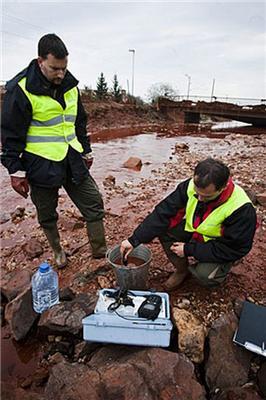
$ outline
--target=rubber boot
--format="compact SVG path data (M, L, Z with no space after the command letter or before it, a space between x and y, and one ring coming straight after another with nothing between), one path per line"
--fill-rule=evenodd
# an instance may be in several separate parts
M46 236L50 246L52 249L54 253L55 262L58 268L61 269L67 266L67 258L65 252L62 248L60 244L60 239L57 227L55 227L51 229L44 229L44 232Z
M96 221L88 223L87 224L87 232L92 251L92 254L93 258L99 259L100 258L104 258L107 250L105 236L103 221L99 220L100 221Z
M170 275L166 282L164 282L163 286L166 290L170 291L180 286L188 275L189 274L188 265L186 258L179 258L178 263L176 259L175 265L177 269L175 272Z

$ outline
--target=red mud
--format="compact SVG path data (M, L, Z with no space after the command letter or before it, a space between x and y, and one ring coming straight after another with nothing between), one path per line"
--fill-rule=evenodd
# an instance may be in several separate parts
M153 207L156 203L174 189L178 182L190 176L197 161L210 155L221 158L230 165L234 179L240 184L257 194L265 191L266 181L264 166L265 131L251 129L253 136L245 136L238 134L228 136L231 131L213 132L207 129L205 133L195 125L191 136L185 136L186 128L175 125L170 128L161 127L159 135L149 133L145 135L127 136L143 132L155 132L155 126L146 127L103 131L101 135L93 132L95 159L92 172L104 196L106 212L105 222L108 246L112 247L128 237L134 228ZM265 208L257 204L257 209L260 225L257 231L252 251L233 268L225 284L214 290L202 288L190 277L182 287L171 294L171 304L175 305L181 299L185 297L190 301L189 309L208 327L215 318L232 309L234 300L238 298L245 298L266 305L266 296L265 229L266 225ZM1 166L3 174L2 191L2 212L11 213L17 204L26 208L25 216L12 222L11 220L1 225L2 255L2 277L12 271L25 268L33 272L41 262L46 259L52 262L52 254L37 223L34 210L29 199L24 200L9 188L9 179ZM95 292L101 287L116 287L115 277L111 268L104 273L97 275L97 269L106 264L105 260L92 260L86 236L85 226L75 230L74 223L80 220L79 213L62 190L58 208L60 216L59 223L62 243L69 255L69 266L64 270L58 271L61 288L69 286L76 292ZM38 351L31 342L18 345L7 338L2 340L2 378L9 381L13 379L18 385L21 376L29 376L38 361ZM149 276L149 287L162 290L162 284L169 275L173 268L167 261L159 243L156 239L149 247L154 255ZM20 246L32 238L37 238L42 244L44 252L40 257L30 260ZM130 155L142 158L143 166L140 172L131 171L121 167ZM175 143L186 143L189 147L188 151L174 150ZM104 180L109 175L115 176L115 185ZM96 271L92 278L88 271ZM5 327L3 334L9 329Z

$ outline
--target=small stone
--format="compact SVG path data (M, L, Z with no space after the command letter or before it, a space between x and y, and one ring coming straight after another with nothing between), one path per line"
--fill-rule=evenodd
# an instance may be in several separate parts
M266 205L266 192L264 192L257 195L257 200L259 204L265 207Z
M31 241L29 241L23 244L22 247L23 250L30 259L33 259L40 256L42 253L43 255L43 249L41 243L36 239L32 238Z
M103 184L105 186L114 186L116 182L116 178L114 176L110 175L109 175L104 179Z
M28 377L24 379L20 385L20 387L25 388L26 388L30 387L32 383L32 378L30 377Z
M248 296L247 299L247 301L254 303L255 303L255 300L250 296Z
M185 309L189 307L191 303L190 302L188 299L181 299L183 300L179 303L178 303L177 307L181 309Z
M207 321L208 320L211 318L212 314L212 312L209 312L206 317Z
M60 363L64 360L65 360L64 356L59 352L57 352L54 354L49 356L48 359L49 363L52 364L56 364Z
M17 206L15 210L15 211L10 214L12 219L12 221L16 219L17 218L22 218L24 215L25 211L25 207Z
M53 335L48 335L47 339L49 343L51 343L55 341L55 336Z

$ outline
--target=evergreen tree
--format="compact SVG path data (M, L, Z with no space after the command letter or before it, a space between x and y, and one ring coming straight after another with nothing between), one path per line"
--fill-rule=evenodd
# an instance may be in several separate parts
M121 87L119 85L118 78L117 80L117 76L115 73L113 81L113 86L112 93L115 99L115 101L120 102L121 100Z
M98 78L97 85L96 94L97 92L97 98L102 99L104 99L106 97L108 90L107 83L105 79L104 75L101 71L100 77Z

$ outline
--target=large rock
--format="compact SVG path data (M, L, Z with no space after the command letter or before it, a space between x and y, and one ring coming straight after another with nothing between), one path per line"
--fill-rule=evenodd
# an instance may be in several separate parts
M264 362L261 367L259 371L258 372L257 378L258 380L258 385L261 392L264 396L266 399L266 362Z
M18 296L6 305L5 312L5 318L8 322L10 326L12 334L16 340L20 340L26 337L38 316L35 312L32 307L32 296L31 285Z
M45 393L47 400L55 399L59 400L64 399L93 400L112 399L135 400L153 400L157 399L164 400L205 400L205 392L203 388L196 380L193 364L184 356L161 349L120 346L106 346L95 352L87 365L77 364L69 364L65 361L52 367Z
M211 393L218 389L224 390L240 386L248 382L248 377L250 361L252 354L233 343L232 339L235 331L238 325L238 320L233 312L229 314L221 316L219 319L215 320L209 332L209 357L205 365L206 371L206 381Z
M142 166L142 162L140 158L136 157L130 157L125 163L124 161L123 167L130 169L136 170L140 170Z
M38 324L39 332L40 336L47 335L52 335L75 336L82 337L82 319L86 316L92 314L94 310L96 303L97 299L96 295L80 294L71 301L62 302L54 306L46 311L42 314Z
M179 350L183 353L192 361L196 363L201 363L204 358L204 345L206 334L206 329L196 317L192 314L184 309L174 308L173 311L173 318L178 330L178 346Z
M244 387L240 388L231 388L224 392L220 392L211 399L215 400L263 400L263 398L259 395L254 387Z
M6 382L1 382L1 399L4 400L45 400L45 397L39 393L34 392L15 387L15 386L10 383Z
M1 292L8 301L10 301L14 299L17 295L21 293L30 285L31 279L31 275L29 271L24 269L25 270L15 271L1 278Z
M50 372L50 376L45 389L45 400L61 400L69 399L86 400L103 399L98 388L101 382L100 375L98 371L89 370L85 365L73 363L75 364L67 363L65 359L63 361L55 365Z

